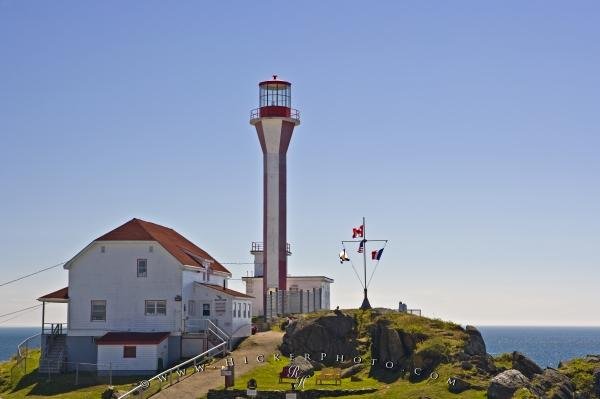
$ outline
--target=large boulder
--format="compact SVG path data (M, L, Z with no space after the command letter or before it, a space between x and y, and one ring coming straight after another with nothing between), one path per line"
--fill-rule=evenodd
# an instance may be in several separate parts
M600 397L600 368L596 368L593 372L593 387L592 391L599 397Z
M432 341L426 343L415 352L412 357L411 373L409 379L412 381L419 381L429 377L439 364L450 361L449 353L449 349L444 342L438 342ZM420 371L417 373L417 368Z
M345 369L340 373L340 377L343 378L347 378L355 375L359 373L364 368L364 364L357 364Z
M498 370L495 364L494 360L492 356L488 354L484 355L480 355L470 356L466 362L471 364L471 368L475 367L478 373L484 373L493 375L502 370Z
M518 370L529 379L533 379L535 375L542 374L543 370L532 360L523 354L519 352L515 351L512 355L512 368Z
M535 375L535 376L531 383L531 389L537 396L546 398L557 399L572 399L574 396L575 387L569 378L556 370L551 368L547 368L540 374Z
M310 376L314 375L314 367L311 362L306 359L302 356L295 356L291 361L289 365L291 367L298 367L298 377Z
M448 389L451 393L455 393L458 394L463 392L471 388L472 386L469 382L465 380L455 376L454 376L449 379Z
M343 355L345 359L351 358L358 355L356 342L357 336L356 323L353 317L342 314L332 314L309 320L301 319L288 325L280 348L281 352L286 356L290 354L306 356L307 355L313 360L319 361L326 365L334 365L337 361L337 357ZM323 359L321 355L323 353L327 354Z
M513 395L518 389L530 386L530 380L517 370L511 369L506 371L505 371L492 378L490 385L487 392L488 399L509 399L513 397Z
M419 333L413 334L391 327L389 321L384 320L380 320L370 328L371 344L371 357L378 360L373 367L390 369L385 366L388 361L394 364L394 369L402 369L410 366L411 358L414 353L418 343L426 339L425 335Z
M405 347L399 332L392 328L385 322L380 321L375 324L371 330L371 336L372 340L371 349L371 355L373 359L378 359L377 364L381 366L385 365L386 362L393 362L397 365L401 359L404 359L410 356L410 350Z
M486 347L485 343L481 334L476 327L468 325L465 330L468 336L467 342L464 348L464 352L468 355L474 356L478 355L480 356L484 356L487 354Z

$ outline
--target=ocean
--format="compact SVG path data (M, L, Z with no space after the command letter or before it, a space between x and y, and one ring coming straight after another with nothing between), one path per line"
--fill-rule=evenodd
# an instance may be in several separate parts
M17 349L17 345L25 339L34 335L41 331L41 327L2 327L0 330L0 361L4 361L9 359L16 354ZM34 339L35 345L39 347L40 343L39 338L35 340Z
M520 351L531 358L542 367L556 367L560 361L592 354L600 354L600 327L486 327L479 327L486 344L488 352L493 355L507 352ZM16 353L16 347L22 340L39 332L40 327L5 327L0 329L0 361L8 359Z
M588 354L600 354L600 327L478 327L484 339L488 353L495 355L502 353L516 351L522 352L542 367L557 367L560 361L584 356Z

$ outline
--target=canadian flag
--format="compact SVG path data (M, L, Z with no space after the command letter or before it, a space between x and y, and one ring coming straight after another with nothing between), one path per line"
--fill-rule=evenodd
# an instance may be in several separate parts
M363 237L364 227L364 225L362 225L358 227L352 229L352 238L354 239L358 237Z

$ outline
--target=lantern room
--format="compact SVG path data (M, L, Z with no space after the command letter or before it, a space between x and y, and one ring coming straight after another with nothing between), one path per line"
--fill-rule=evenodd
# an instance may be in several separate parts
M277 75L273 75L273 79L265 81L259 83L259 108L252 111L251 119L255 119L265 117L282 117L295 119L299 119L298 111L291 108L291 83L289 82L277 79Z

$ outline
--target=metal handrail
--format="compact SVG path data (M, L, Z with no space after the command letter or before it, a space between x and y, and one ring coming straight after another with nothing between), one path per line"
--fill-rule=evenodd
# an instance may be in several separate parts
M226 342L225 341L210 349L192 358L158 374L143 382L139 384L135 387L129 391L118 397L118 399L122 399L127 397L133 393L139 390L147 389L149 387L149 383L154 380L160 380L160 377L164 377L165 375L170 374L179 370L185 365L187 365L191 363L195 365L197 360L211 353L212 352L225 346Z
M223 335L220 337L223 341L226 341L230 339L230 336L219 327L210 320L208 319L206 319L209 325L208 328L210 331L214 333L210 328L211 326Z
M294 119L299 120L300 118L300 114L299 110L293 108L289 108L290 110L290 115L288 116L290 119ZM257 109L252 109L250 113L250 119L257 119L261 117L260 112L261 108L255 108Z
M11 367L10 372L11 383L13 383L15 371L23 365L23 372L26 373L27 371L27 361L29 349L29 342L35 338L40 337L42 333L38 333L25 339L17 345L17 349L16 360L15 364ZM25 351L23 351L23 347L25 347Z
M264 243L262 242L252 242L251 248L251 252L260 252L264 251ZM286 243L286 250L288 254L291 254L291 245L290 243Z
M49 335L63 335L63 331L68 329L68 324L66 323L44 323L43 329L42 330L42 334Z
M209 331L222 341L222 342L202 353L154 376L148 380L144 381L129 391L118 397L118 399L122 399L139 390L147 389L151 381L156 380L162 380L161 377L165 378L164 376L178 371L186 365L192 363L196 367L196 360L205 356L218 349L224 348L229 345L230 336L226 333L209 319L202 319L206 324L206 331Z
M21 352L22 347L25 346L27 349L28 347L28 342L35 338L41 336L41 333L37 333L37 334L31 336L27 338L21 342L17 345L17 354L19 358L23 357L22 353ZM25 357L27 355L26 353Z

